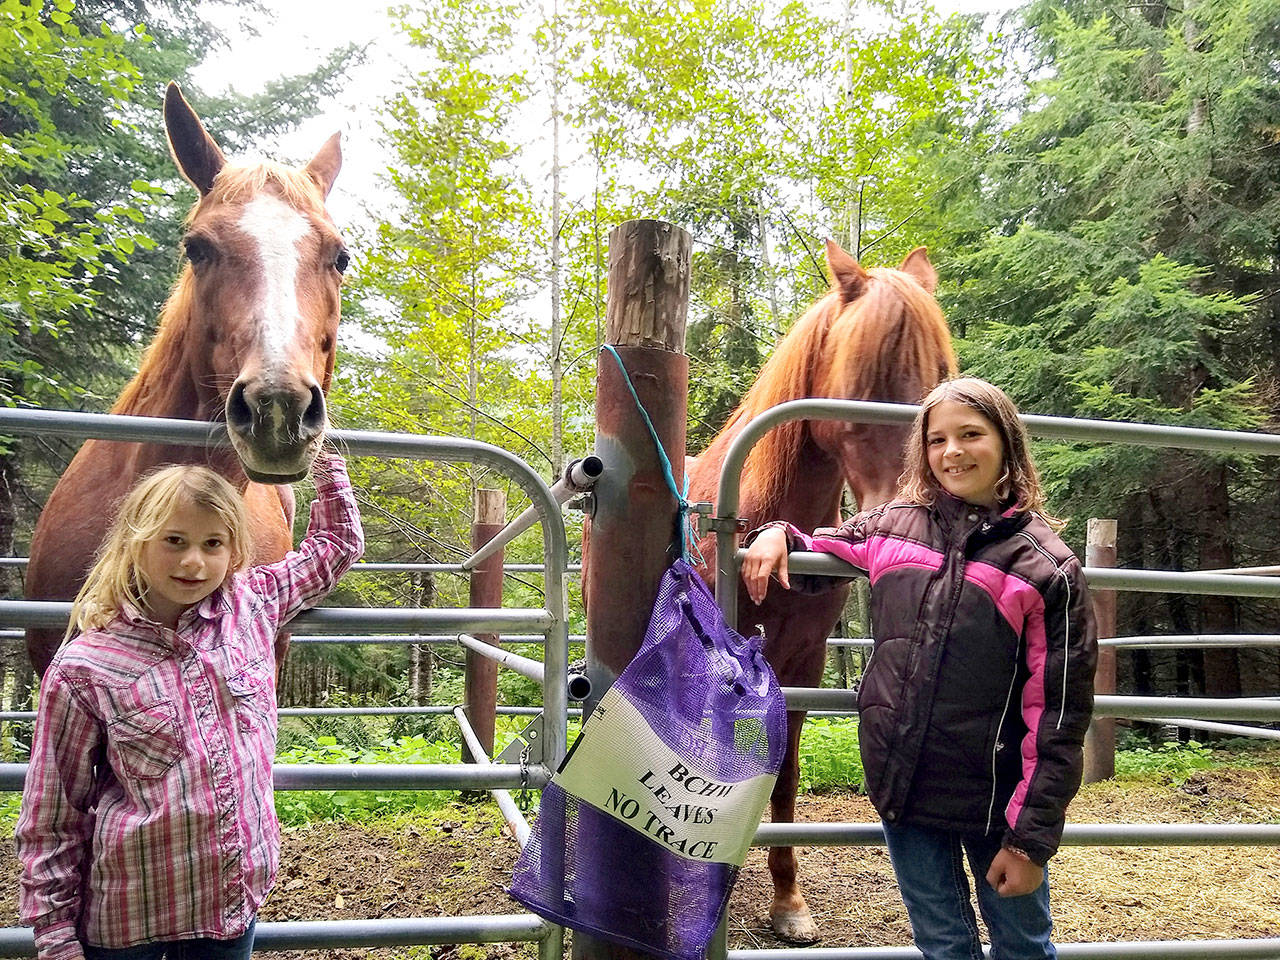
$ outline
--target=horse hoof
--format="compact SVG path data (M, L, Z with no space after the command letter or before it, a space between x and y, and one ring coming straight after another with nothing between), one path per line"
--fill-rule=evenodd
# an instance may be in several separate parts
M779 913L771 916L771 922L775 935L780 939L793 944L806 945L821 941L819 929L808 909L795 912Z

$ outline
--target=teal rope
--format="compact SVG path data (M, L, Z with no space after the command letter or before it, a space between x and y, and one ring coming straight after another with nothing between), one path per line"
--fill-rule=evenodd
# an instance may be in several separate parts
M620 356L612 345L604 344L601 349L609 352L615 360L621 373L625 384L632 397L641 416L649 431L658 452L664 476L669 488L677 502L679 523L683 533L681 545L681 557L686 561L690 561L690 545L697 556L698 565L705 565L705 560L697 545L697 540L691 528L689 514L688 490L690 481L687 472L684 473L683 491L678 488L674 479L672 466L649 415L638 395Z

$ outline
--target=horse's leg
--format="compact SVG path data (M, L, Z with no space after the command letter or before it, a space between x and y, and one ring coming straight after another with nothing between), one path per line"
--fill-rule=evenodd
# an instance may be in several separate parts
M771 591L764 604L753 611L740 609L740 622L750 625L762 622L767 639L766 654L782 686L816 687L821 685L826 656L826 639L847 595L847 588L838 588L817 596L802 596L775 589ZM775 933L782 939L797 943L814 943L821 937L800 888L797 860L792 847L771 847L767 861L774 884L774 897L769 914ZM802 711L789 711L787 748L771 800L772 820L776 823L794 822L799 776L799 741L806 713Z
M277 634L274 645L276 680L278 686L282 682L285 660L290 645L291 633L286 629Z
M774 931L779 938L795 943L814 943L821 937L800 888L797 874L798 866L793 846L769 848L768 863L774 886L774 898L770 908L770 918ZM771 814L773 823L794 822L799 776L798 750L801 730L806 716L804 711L788 711L788 747L771 798Z

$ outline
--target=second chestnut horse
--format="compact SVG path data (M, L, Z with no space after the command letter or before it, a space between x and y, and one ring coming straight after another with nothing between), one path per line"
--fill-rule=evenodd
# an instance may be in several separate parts
M691 501L713 501L728 445L750 419L771 407L790 400L813 397L916 403L936 384L955 372L955 361L946 320L933 296L938 276L922 247L910 252L897 269L865 269L837 244L827 242L830 290L796 321L721 432L689 466ZM755 446L743 469L740 514L754 525L781 518L806 531L838 524L843 487L847 483L862 510L892 499L900 472L907 427L857 424L839 421L794 421L773 429ZM740 591L737 628L746 635L764 627L766 655L782 685L819 686L826 658L826 641L847 599L847 585L816 596L789 593L774 583L763 604L756 606ZM820 937L801 891L794 852L791 847L772 847L768 855L775 895L769 912L775 932L784 940L807 943ZM789 746L770 802L773 822L793 822L799 777L798 743L805 712L789 712ZM707 563L702 572L710 582L716 569L714 536L699 544Z

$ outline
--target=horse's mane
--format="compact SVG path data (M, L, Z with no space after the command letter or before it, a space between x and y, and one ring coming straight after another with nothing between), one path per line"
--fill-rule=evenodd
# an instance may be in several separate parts
M846 305L833 290L805 311L781 341L740 404L710 446L736 433L746 422L771 407L790 400L811 397L917 402L922 398L914 394L956 371L946 320L933 297L905 273L889 268L872 268L864 294ZM804 421L792 421L770 430L752 449L743 469L742 490L750 491L755 510L765 517L780 503L798 461L807 426Z
M153 413L154 389L171 390L175 376L187 361L186 337L194 290L192 267L185 264L161 312L156 335L143 354L138 372L124 389L111 409L111 413ZM301 212L327 219L323 194L313 179L303 170L271 161L254 164L225 166L216 176L209 192L187 213L186 222L190 226L204 206L239 202L263 190L271 183L284 201Z
M194 289L191 266L186 264L162 310L156 335L143 354L138 372L123 390L111 409L112 414L155 414L155 389L170 391L174 380L180 376L179 372L187 363L186 337Z
M270 183L279 189L283 199L291 206L305 213L326 217L323 194L315 181L304 170L271 161L263 161L257 164L226 166L218 173L209 192L188 214L188 224L192 221L201 207L208 204L235 203L262 191Z

